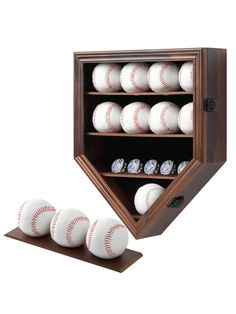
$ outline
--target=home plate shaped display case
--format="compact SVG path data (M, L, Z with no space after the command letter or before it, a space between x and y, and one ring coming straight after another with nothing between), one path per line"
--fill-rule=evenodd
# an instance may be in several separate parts
M77 162L106 199L123 222L137 239L161 234L218 170L226 160L226 49L198 48L192 49L157 50L100 52L79 52L74 54L74 157ZM193 102L193 131L190 135L179 131L173 134L156 134L151 132L145 133L128 134L123 131L108 133L97 132L93 126L92 119L93 112L96 106L105 101L115 102L123 107L130 103L140 101L152 106L162 101L169 101L175 103L181 108L188 103ZM180 68L184 62L189 61L193 63L193 88L190 92L180 88L174 91L157 92L151 91L126 92L122 90L114 92L97 92L93 86L92 73L96 65L103 63L108 64L117 63L122 66L132 62L138 63L143 62L150 66L154 63L172 61ZM143 172L137 174L125 172L115 173L111 172L111 163L118 158L122 158L128 162L137 157L144 163L151 159L155 159L161 163L166 160L173 160L176 165L184 161L189 161L187 167L178 174L165 175L158 173L148 175ZM146 183L157 183L166 189L161 195L142 216L137 212L134 203L134 197L137 190Z

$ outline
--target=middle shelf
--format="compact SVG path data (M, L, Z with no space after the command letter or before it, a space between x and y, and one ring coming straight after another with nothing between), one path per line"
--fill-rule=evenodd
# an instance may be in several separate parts
M124 178L147 179L158 179L169 180L173 180L178 176L176 175L168 175L154 174L148 175L144 173L135 174L127 173L122 173L104 172L100 172L101 175L105 177Z

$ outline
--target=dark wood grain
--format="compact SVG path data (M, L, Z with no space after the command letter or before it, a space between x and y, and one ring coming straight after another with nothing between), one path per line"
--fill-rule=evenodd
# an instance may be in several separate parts
M204 124L203 128L205 131L206 136L204 136L204 161L211 162L218 162L226 160L226 50L207 49L203 49L203 69L204 73L203 82L203 98L214 98L216 101L216 110L210 113L204 112L203 122Z
M102 132L104 133L96 132L86 132L85 135L92 136L97 136L118 137L143 137L149 138L147 137L154 138L193 138L193 135L191 134L155 134L151 133L145 134L137 134L119 133L112 133Z
M176 175L170 175L172 176L167 175L153 174L148 175L144 173L135 174L127 173L128 172L122 173L105 172L101 172L101 175L106 177L110 177L119 178L117 177L126 178L133 178L148 179L152 179L169 180L174 180L176 177Z
M85 95L102 96L160 96L179 95L191 95L194 93L184 91L180 90L182 91L164 92L159 92L161 93L153 92L136 92L132 93L126 92L111 92L107 93L97 92L85 92Z
M79 64L80 72L75 72L75 85L75 98L74 102L75 110L75 134L75 146L74 157L81 167L136 238L146 237L161 234L218 170L226 160L226 49L194 48L192 49L176 49L98 52L77 52L74 56ZM167 100L175 102L180 107L192 100L194 104L194 129L192 135L180 134L167 134L161 135L153 134L99 133L93 128L91 116L96 105L108 100L117 102L123 107L129 103L138 99L147 103L151 106L160 101ZM194 65L194 88L192 93L187 93L183 91L179 91L168 93L126 93L122 92L112 93L99 93L95 91L91 81L92 71L96 64L117 62L122 65L129 62L146 62L150 64L159 61L175 61L179 66L186 61L192 61ZM182 173L174 178L147 177L142 174L136 177L125 174L121 175L114 175L110 173L111 162L118 157L124 158L127 162L133 158L138 158L144 162L152 158L160 160L171 159L177 163L184 160L189 160L190 164ZM144 215L140 216L136 211L134 205L134 195L138 188L148 182L161 184L166 190ZM208 112L204 111L203 103L205 98L216 98L217 108L215 112ZM178 208L171 208L167 206L173 197L182 195L185 199L185 203Z
M6 234L7 237L40 247L51 251L75 258L79 260L93 264L119 272L123 272L125 270L143 256L141 253L127 249L125 251L122 255L116 258L108 260L109 259L101 259L96 257L90 253L84 245L78 248L66 248L59 245L53 241L49 235L44 237L34 238L26 235L18 228L16 228Z

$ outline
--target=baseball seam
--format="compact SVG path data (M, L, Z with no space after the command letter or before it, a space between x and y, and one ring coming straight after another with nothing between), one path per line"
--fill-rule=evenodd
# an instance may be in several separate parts
M112 124L111 119L111 114L112 110L115 106L115 104L113 103L109 105L106 111L105 116L105 120L108 127L111 131L115 132L116 130L115 126Z
M190 80L191 78L192 85L193 87L194 81L193 68L192 69L190 75L191 76Z
M18 225L19 227L20 223L22 215L23 210L25 205L28 201L25 201L22 205L19 211L18 216Z
M190 118L193 122L193 109L190 113Z
M126 228L121 224L116 224L112 226L111 226L108 230L104 238L104 246L107 253L110 257L116 257L117 255L112 249L111 243L112 237L115 231L121 228Z
M72 247L75 247L77 245L72 239L72 233L76 224L82 221L86 221L89 222L89 219L87 217L83 216L78 216L80 217L75 217L68 225L66 231L66 240L68 244Z
M53 218L51 228L50 227L51 231L50 229L51 233L51 237L54 238L56 225L59 217L60 212L57 212Z
M110 78L110 75L113 70L117 68L119 68L119 66L117 65L111 64L111 66L110 64L106 70L105 75L105 80L107 87L111 89L112 91L116 91L116 90L112 85Z
M163 107L160 113L160 123L163 129L164 127L164 129L169 131L171 132L173 131L174 132L178 130L175 128L174 129L167 126L166 122L165 121L165 114L167 110L171 108L175 108L176 107L172 104L166 104L164 108Z
M166 81L165 82L164 76L166 69L172 64L166 63L162 66L160 73L160 76L159 74L160 81L163 87L170 91L175 87L170 86Z
M108 89L114 90L113 89L113 87L110 80L110 75L113 69L112 65L109 65L106 70L105 73L104 77L105 79L105 83Z
M144 65L142 64L134 64L131 71L130 77L131 83L136 90L137 88L137 91L145 91L146 89L142 87L138 86L137 81L136 83L136 78L135 78L137 70L144 67Z
M148 71L147 77L147 81L150 88L151 89L152 89L151 86L151 75L152 67L150 67Z
M150 202L150 194L154 191L160 188L156 187L151 189L147 192L146 196L145 201L146 208L149 209L150 208L152 204Z
M146 132L146 130L141 127L139 121L139 115L140 111L144 109L149 108L149 106L148 105L143 103L144 104L140 104L134 111L133 119L134 127L141 132Z
M39 217L43 214L47 212L55 212L55 208L51 206L44 206L39 208L33 213L31 223L32 233L37 236L39 236L41 235L37 228L37 221Z
M86 238L86 244L88 249L90 249L92 242L93 233L95 229L96 225L98 221L97 219L91 226Z
M178 125L181 131L182 131L182 108L181 108L178 115Z

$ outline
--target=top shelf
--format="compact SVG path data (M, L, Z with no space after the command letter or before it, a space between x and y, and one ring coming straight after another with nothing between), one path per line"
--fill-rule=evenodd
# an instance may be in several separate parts
M160 96L177 95L193 95L193 93L192 92L180 91L175 91L171 92L159 92L161 93L153 92L138 92L134 93L122 92L110 92L106 93L96 92L85 92L85 95L104 96L142 96Z
M143 133L126 133L122 132L118 133L114 133L102 132L104 133L96 132L86 132L85 135L89 136L106 137L104 136L111 137L137 137L156 138L193 138L193 134L182 134L177 133L173 134L161 134L147 133L141 134Z

